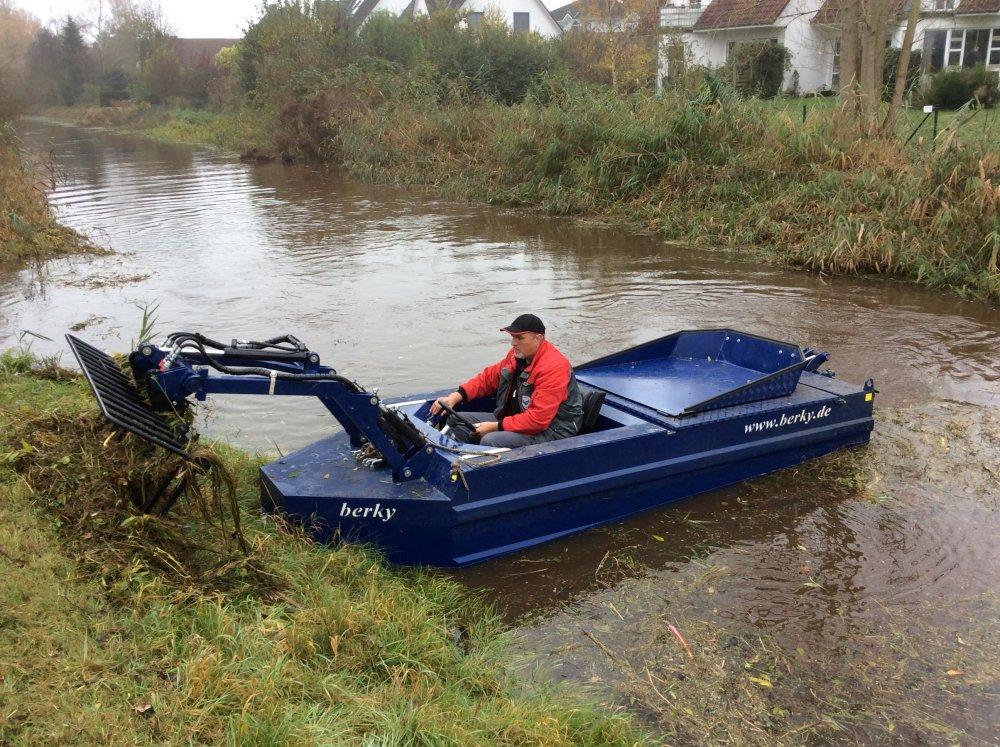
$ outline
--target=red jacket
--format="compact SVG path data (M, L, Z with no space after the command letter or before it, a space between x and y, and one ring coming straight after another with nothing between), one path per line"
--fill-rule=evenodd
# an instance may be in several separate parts
M548 428L561 405L568 398L571 373L571 366L567 358L550 342L544 339L524 371L528 373L528 383L533 386L530 405L521 413L504 417L500 421L500 429L535 436ZM503 360L488 367L462 385L459 389L466 399L474 399L489 395L496 395L500 382L502 369L506 368L514 375L517 361L512 347ZM512 379L511 387L516 386L516 381ZM501 407L505 404L498 402L496 406Z

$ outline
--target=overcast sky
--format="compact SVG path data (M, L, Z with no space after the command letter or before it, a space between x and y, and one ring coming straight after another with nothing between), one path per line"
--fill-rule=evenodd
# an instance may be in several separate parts
M169 24L179 37L235 38L242 36L242 32L259 13L262 0L161 0L160 5ZM26 9L44 22L69 15L87 18L95 17L96 0L14 0L14 4ZM568 0L544 3L549 7L559 6Z
M259 0L161 0L160 4L168 23L176 34L183 37L234 38L241 36L242 32L257 15L261 4ZM14 4L26 9L44 22L69 15L86 18L94 17L97 3L93 0L14 0Z

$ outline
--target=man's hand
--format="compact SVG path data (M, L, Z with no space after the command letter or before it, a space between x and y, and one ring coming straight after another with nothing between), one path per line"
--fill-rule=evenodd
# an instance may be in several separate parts
M451 394L437 400L431 405L430 412L432 415L436 415L442 412L442 403L447 406L453 408L462 401L462 397L461 393L456 391Z
M485 422L476 423L475 431L478 436L482 437L488 434L499 430L499 424L495 421L489 421Z

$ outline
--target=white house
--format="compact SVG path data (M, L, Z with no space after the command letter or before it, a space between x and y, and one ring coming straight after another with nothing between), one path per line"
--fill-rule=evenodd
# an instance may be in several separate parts
M725 64L735 45L743 41L773 40L784 45L791 54L791 69L785 76L786 90L796 85L802 94L839 88L839 10L840 0L671 0L661 10L661 33L664 40L679 39L692 63L715 68ZM927 74L948 66L969 66L981 63L1000 73L1000 0L922 0L922 10L913 47L922 50L922 64ZM898 0L898 10L886 41L896 47L901 46L905 30L908 0ZM658 79L660 83L668 76L668 43L662 43Z
M541 0L359 0L352 10L352 16L361 25L373 14L379 12L389 12L396 16L430 14L441 8L446 7L469 12L469 23L476 24L488 12L496 13L503 17L514 30L534 32L546 37L553 37L561 34L562 30Z
M594 32L626 32L633 31L640 26L642 12L637 12L637 6L626 7L622 0L603 0L597 3L586 0L576 0L551 11L552 16L564 31L583 30ZM655 11L656 7L651 5L650 9ZM656 0L650 0L651 4Z

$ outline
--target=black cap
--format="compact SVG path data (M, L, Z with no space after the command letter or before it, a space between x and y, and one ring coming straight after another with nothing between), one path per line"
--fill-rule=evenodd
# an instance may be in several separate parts
M531 332L541 334L545 334L545 327L540 318L532 314L521 314L509 325L501 329L501 331L512 333Z

